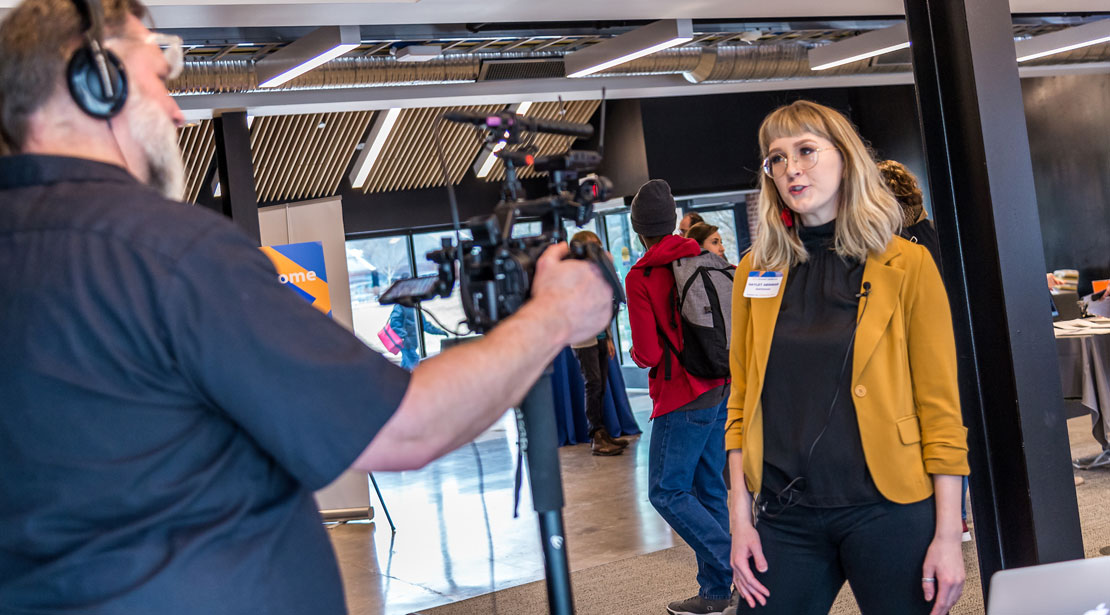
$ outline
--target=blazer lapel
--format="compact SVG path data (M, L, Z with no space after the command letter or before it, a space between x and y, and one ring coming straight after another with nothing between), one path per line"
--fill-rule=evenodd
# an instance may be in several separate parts
M858 323L854 346L852 377L852 383L856 382L877 346L899 302L904 271L888 264L901 253L896 241L892 241L885 252L880 255L869 255L866 261L861 287L863 293L862 283L870 283L870 294L861 300L858 310Z

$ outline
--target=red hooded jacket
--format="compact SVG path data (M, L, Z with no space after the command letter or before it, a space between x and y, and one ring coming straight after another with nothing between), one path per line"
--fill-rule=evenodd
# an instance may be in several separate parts
M651 247L635 264L625 278L628 310L633 345L630 357L641 367L649 368L649 392L653 402L652 419L682 407L708 391L728 383L729 379L703 379L688 374L659 337L661 331L670 341L672 346L680 351L683 347L681 329L677 324L679 318L672 293L675 284L670 265L674 260L698 255L702 250L695 240L668 235L659 243ZM670 378L665 377L669 363Z

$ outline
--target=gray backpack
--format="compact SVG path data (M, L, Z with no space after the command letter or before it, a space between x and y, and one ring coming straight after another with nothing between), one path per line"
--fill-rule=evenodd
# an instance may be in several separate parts
M675 353L684 369L692 375L707 379L726 378L730 375L729 356L729 344L731 332L731 303L735 268L728 264L722 257L704 250L699 256L675 260L672 265L675 282L675 301L680 323L671 323L673 327L682 326L683 348Z

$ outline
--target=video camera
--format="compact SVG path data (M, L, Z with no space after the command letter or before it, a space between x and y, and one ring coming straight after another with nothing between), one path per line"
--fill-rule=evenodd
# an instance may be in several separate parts
M491 215L472 218L465 223L473 238L455 243L448 237L443 239L442 248L428 253L426 257L437 265L437 274L397 281L380 297L380 304L398 303L412 308L425 299L450 296L455 283L457 269L462 303L469 328L475 333L484 333L518 309L530 296L537 261L547 246L567 240L564 220L572 220L580 227L592 219L594 203L607 199L612 185L607 178L593 174L602 159L598 152L572 150L562 154L535 158L528 147L510 148L520 143L526 133L544 133L587 138L593 135L592 125L526 117L510 112L483 114L449 111L442 119L472 124L485 131L484 142L505 165L502 200ZM611 261L598 245L572 242L570 258L592 261L600 268L613 290L615 306L625 300L622 286ZM526 166L549 173L549 195L525 201L515 168ZM541 220L540 235L515 238L511 235L515 223L522 218Z

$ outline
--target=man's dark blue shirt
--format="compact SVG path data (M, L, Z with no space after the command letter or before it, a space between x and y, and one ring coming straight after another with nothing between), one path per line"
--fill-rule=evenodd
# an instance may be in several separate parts
M326 614L346 612L338 568L311 494L346 470L399 405L409 377L277 282L274 269L253 243L227 220L202 209L166 200L116 166L80 159L40 156L0 157L0 613L206 613Z

